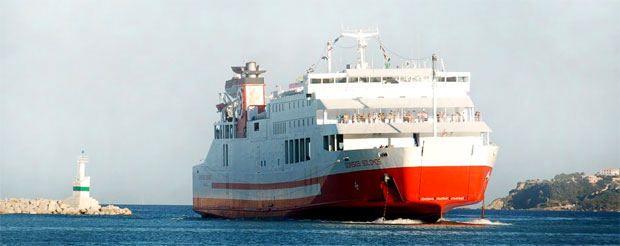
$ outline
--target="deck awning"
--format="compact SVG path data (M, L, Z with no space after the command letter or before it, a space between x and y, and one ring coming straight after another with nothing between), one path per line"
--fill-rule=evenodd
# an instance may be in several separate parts
M396 108L432 108L432 98L357 98L355 99L319 99L319 109L352 109L385 108L395 109ZM437 108L464 107L474 107L473 103L469 97L460 97L448 98L442 97L444 98L437 98Z
M358 134L381 133L411 133L415 132L420 133L428 133L433 132L433 127L432 122L425 122L423 123L373 123L367 124L363 123L345 124L336 124L337 132L341 134ZM457 132L492 132L490 128L483 122L456 122L452 123L437 123L437 131L439 136L444 130L448 133Z

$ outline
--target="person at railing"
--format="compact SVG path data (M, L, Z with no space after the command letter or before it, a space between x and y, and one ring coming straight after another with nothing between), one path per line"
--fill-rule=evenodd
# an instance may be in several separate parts
M418 112L414 110L401 113L402 112L390 110L388 113L380 112L354 113L350 114L346 113L336 115L336 120L338 124L373 123L394 123L398 122L407 123L416 123L427 122L434 119L423 109L422 111ZM481 121L481 113L477 110L471 119L467 117L467 111L459 112L458 111L448 115L446 112L438 112L434 118L437 122L445 122L450 123L474 121Z

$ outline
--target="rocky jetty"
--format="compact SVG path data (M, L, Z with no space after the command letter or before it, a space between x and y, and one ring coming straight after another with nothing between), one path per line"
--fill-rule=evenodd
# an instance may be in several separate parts
M0 200L0 214L12 214L16 213L31 214L52 214L75 215L132 215L132 211L127 208L121 208L113 205L109 205L104 207L98 206L80 209L71 206L60 200L40 199L20 199L13 198L7 199Z

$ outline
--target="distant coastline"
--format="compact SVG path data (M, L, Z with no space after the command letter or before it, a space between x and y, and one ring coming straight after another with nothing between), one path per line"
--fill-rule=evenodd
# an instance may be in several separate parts
M486 209L511 210L547 210L570 211L599 211L620 212L620 176L617 169L609 169L605 169L594 175L587 175L583 173L560 174L549 180L529 180L518 183L515 189L511 190L506 197L495 199ZM611 172L602 172L607 171L611 170Z

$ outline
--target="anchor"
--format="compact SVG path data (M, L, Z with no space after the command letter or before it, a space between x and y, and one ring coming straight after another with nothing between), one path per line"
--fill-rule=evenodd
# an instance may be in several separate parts
M395 181L388 173L384 173L383 181L380 183L380 187L381 187L384 199L384 204L383 217L384 221L386 218L387 210L387 206L388 202L403 202L404 200L401 194ZM395 196L390 193L390 188L394 189L395 193L399 196Z

